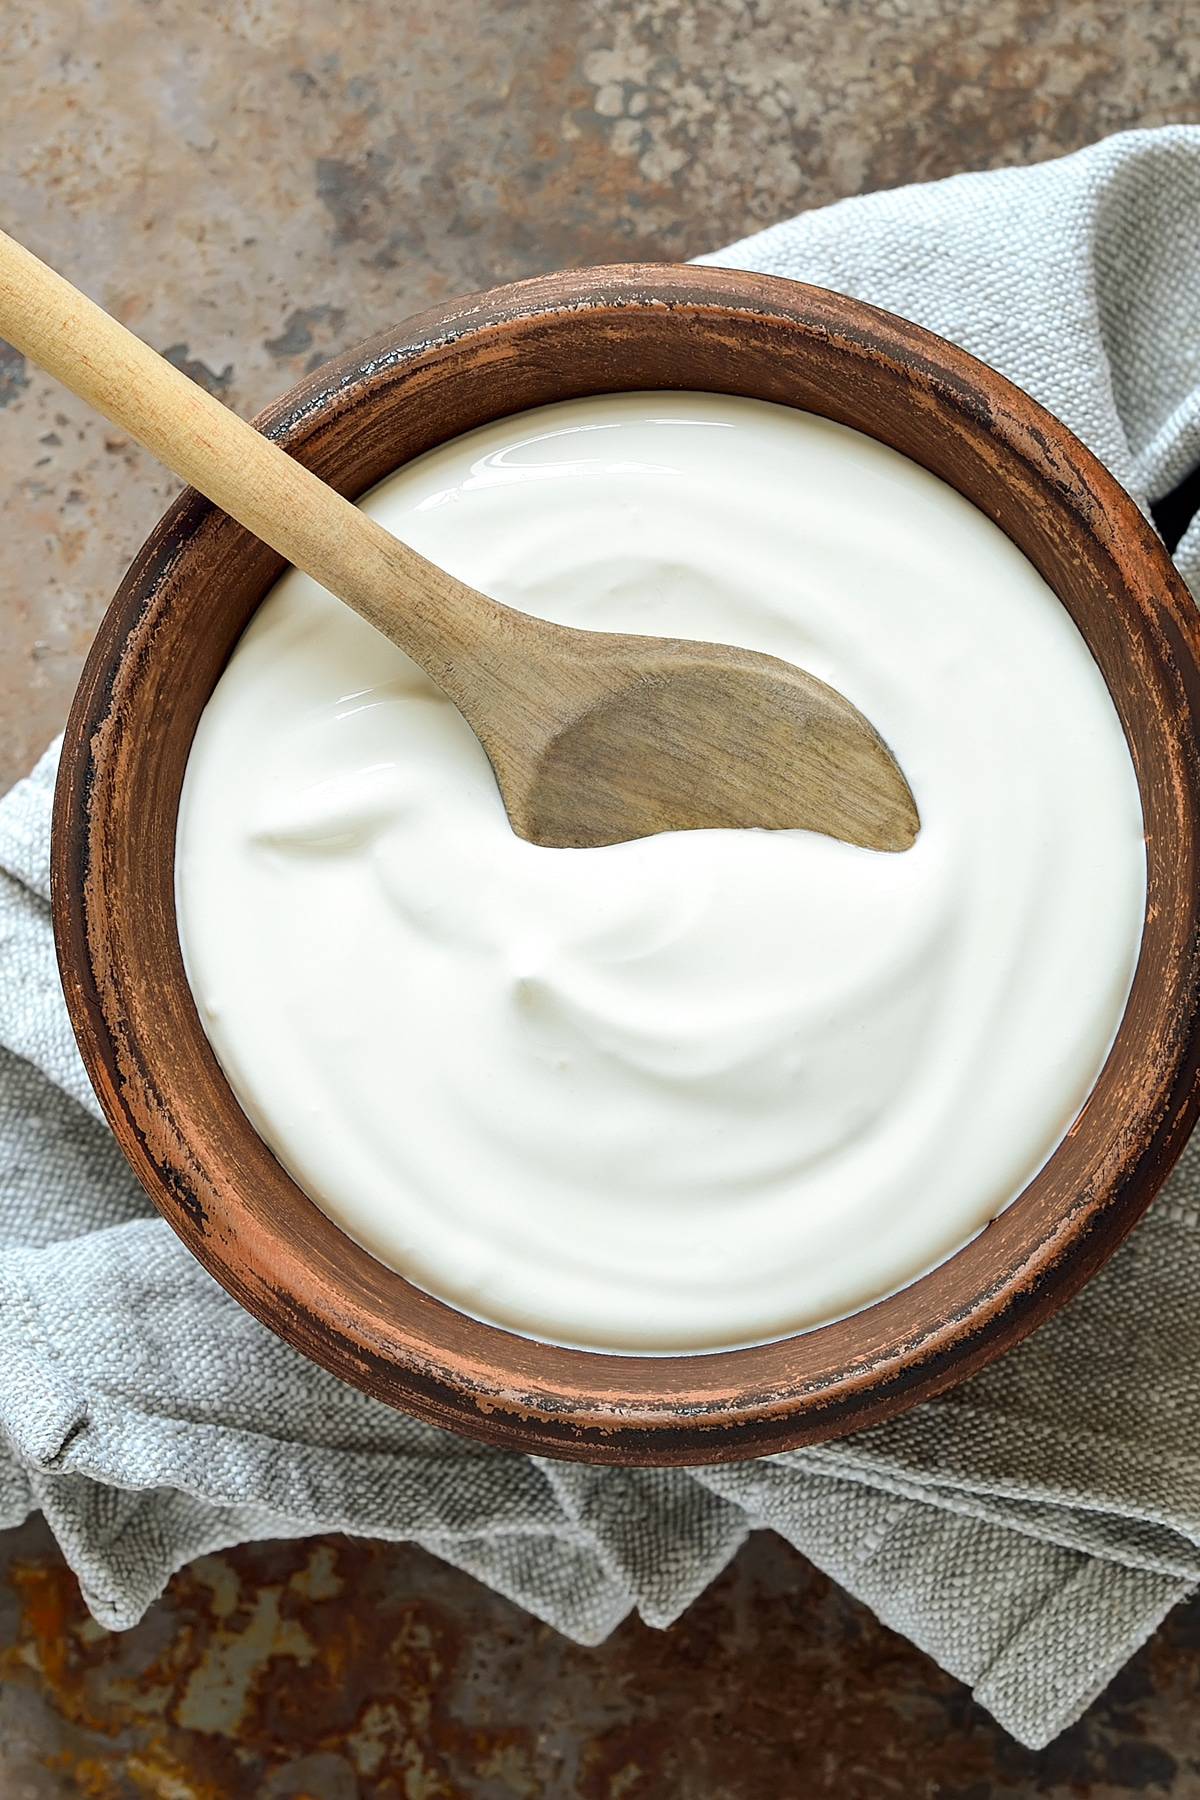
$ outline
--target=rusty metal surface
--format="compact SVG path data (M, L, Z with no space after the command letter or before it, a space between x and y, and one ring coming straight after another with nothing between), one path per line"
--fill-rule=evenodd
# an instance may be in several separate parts
M242 1800L674 1800L1117 1800L1134 1795L1193 1800L1200 1794L1200 1730L1196 1716L1200 1605L1180 1610L1082 1723L1041 1755L1019 1750L969 1700L963 1690L770 1535L753 1538L731 1570L666 1634L629 1621L602 1647L584 1651L422 1552L334 1538L249 1548L195 1562L134 1632L110 1635L94 1625L42 1527L8 1535L0 1615L0 1791L5 1800Z
M1200 117L1200 41L1191 0L406 0L55 0L40 9L9 3L0 19L0 196L5 224L242 413L255 410L325 355L451 293L555 266L697 253L795 210L872 188L1055 154L1119 128ZM42 1526L0 1536L0 1800L240 1800L507 1800L507 1796L705 1800L806 1797L1109 1800L1136 1793L1200 1800L1200 1608L1179 1611L1079 1727L1040 1757L1019 1751L940 1673L771 1538L755 1539L725 1578L667 1635L629 1624L599 1650L581 1651L421 1552L334 1540L250 1548L188 1569L137 1631L114 1637L93 1625ZM175 484L129 443L0 347L0 784L14 778L58 728L99 611Z

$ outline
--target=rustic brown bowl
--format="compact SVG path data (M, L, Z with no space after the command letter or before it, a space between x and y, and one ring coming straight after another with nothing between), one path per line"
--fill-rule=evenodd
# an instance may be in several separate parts
M609 1463L701 1463L781 1450L876 1422L967 1377L1051 1315L1103 1262L1136 1221L1171 1167L1196 1116L1200 976L1197 711L1200 683L1196 611L1156 537L1127 495L1062 425L990 369L913 325L841 296L775 279L704 268L630 266L542 277L428 313L321 368L261 417L260 426L342 491L355 496L412 456L497 416L567 397L611 390L678 388L735 392L810 409L875 436L936 473L1002 526L1066 604L1104 673L1132 748L1146 821L1149 888L1144 940L1131 997L1112 1052L1078 1123L1026 1191L971 1244L903 1291L843 1321L758 1348L690 1356L611 1356L548 1346L466 1318L383 1267L329 1222L282 1170L244 1117L211 1052L187 987L177 936L172 877L177 801L197 719L244 625L281 570L280 558L191 491L175 502L134 562L99 631L70 714L56 799L53 894L60 962L70 1013L92 1081L129 1162L170 1224L228 1291L296 1348L367 1392L427 1420L513 1448Z

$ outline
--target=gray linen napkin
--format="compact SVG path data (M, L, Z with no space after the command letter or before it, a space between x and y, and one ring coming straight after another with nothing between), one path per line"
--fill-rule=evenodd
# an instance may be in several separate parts
M1018 1739L1040 1746L1075 1718L1170 1608L1200 1581L1200 1151L1193 1150L1131 1240L1076 1302L1023 1347L954 1394L844 1442L722 1470L628 1472L553 1464L492 1451L393 1414L308 1364L245 1314L198 1266L148 1206L102 1125L66 1024L46 909L53 750L0 808L0 1100L0 1526L43 1509L98 1621L116 1628L134 1623L176 1569L199 1554L246 1539L331 1530L420 1542L585 1644L600 1641L633 1606L652 1624L667 1626L723 1567L752 1527L773 1528L961 1679ZM774 228L708 260L804 278L871 299L930 326L1012 375L1075 428L1143 504L1166 493L1200 457L1200 128L1127 133L1063 161L852 200ZM1179 546L1179 564L1200 594L1200 523Z

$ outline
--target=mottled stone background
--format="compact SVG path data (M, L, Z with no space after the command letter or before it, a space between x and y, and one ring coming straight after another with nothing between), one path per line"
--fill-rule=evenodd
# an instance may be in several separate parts
M791 212L869 189L1065 152L1116 129L1200 117L1200 42L1195 0L436 0L49 0L39 8L0 0L0 194L2 222L240 412L253 412L316 361L442 296L558 265L696 254ZM0 1540L0 1799L349 1800L604 1796L611 1800L764 1800L1164 1795L1200 1800L1200 1610L1180 1611L1080 1726L1040 1757L1013 1748L957 1687L770 1538L758 1541L666 1637L630 1623L601 1651L582 1652L422 1554L331 1540L213 1557L182 1575L139 1630L116 1638L91 1625L43 1528L34 1523ZM0 347L0 783L17 775L58 727L102 606L175 485L133 446Z

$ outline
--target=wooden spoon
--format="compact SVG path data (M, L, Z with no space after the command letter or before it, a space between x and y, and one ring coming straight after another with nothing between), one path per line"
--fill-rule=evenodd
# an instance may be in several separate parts
M840 693L789 663L739 647L565 628L507 607L453 577L401 542L167 362L20 245L0 232L0 335L145 446L172 470L382 632L419 664L459 707L488 753L514 832L543 846L590 847L672 830L717 827L806 828L882 851L907 850L920 826L906 779L875 729Z

